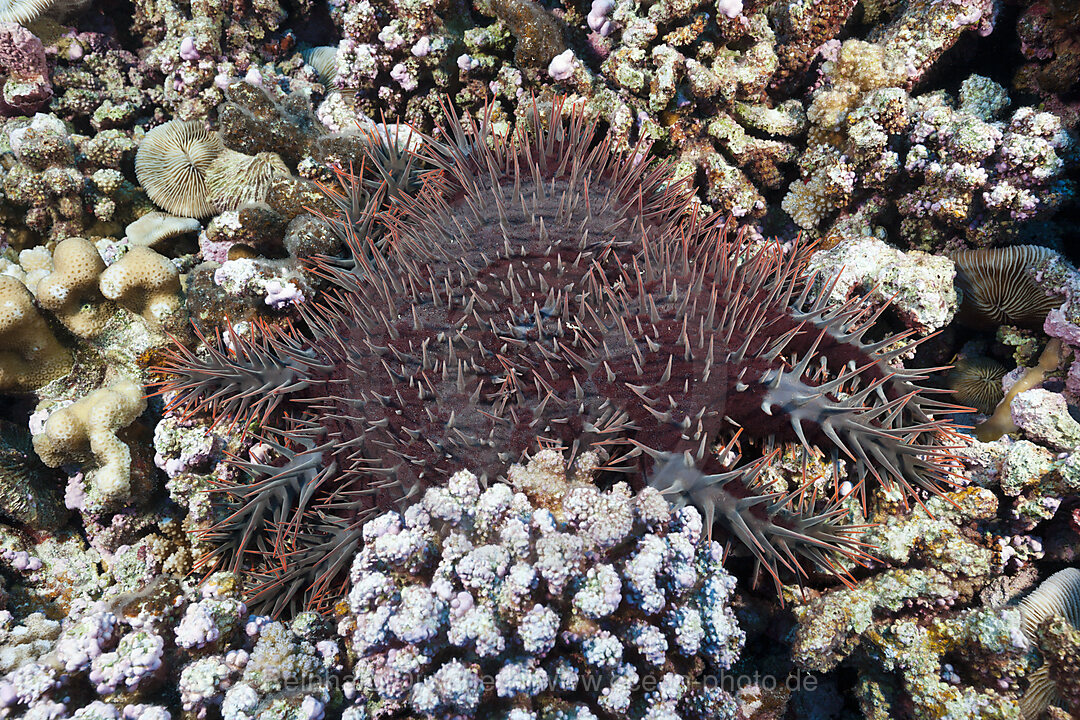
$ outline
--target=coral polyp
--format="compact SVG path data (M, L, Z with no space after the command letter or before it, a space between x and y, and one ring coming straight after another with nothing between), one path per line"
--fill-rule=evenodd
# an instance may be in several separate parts
M839 307L828 306L829 289L804 270L811 249L804 244L751 243L717 219L692 219L690 190L666 166L650 164L645 145L620 153L579 111L555 102L548 114L537 109L515 134L495 134L488 118L461 120L451 111L418 153L432 170L420 191L380 210L377 196L368 207L386 234L376 245L365 221L343 223L356 266L316 261L331 287L320 302L303 305L297 330L257 326L253 335L218 338L204 356L179 348L163 368L174 407L194 412L209 406L218 422L258 426L263 454L258 460L231 460L240 478L219 491L222 519L209 534L218 546L208 563L246 570L258 579L250 600L279 612L302 601L317 606L330 600L361 540L361 524L381 508L413 498L464 468L483 468L489 482L499 479L511 464L548 446L599 453L604 473L640 485L647 479L680 503L696 504L723 534L745 546L779 586L784 573L803 581L813 566L835 573L865 558L856 527L845 525L839 490L820 503L806 486L790 494L767 490L759 475L784 443L846 462L847 477L856 489L869 481L899 488L910 502L943 489L953 468L943 413L952 407L918 384L926 373L899 367L903 336L868 339L880 312L858 297Z

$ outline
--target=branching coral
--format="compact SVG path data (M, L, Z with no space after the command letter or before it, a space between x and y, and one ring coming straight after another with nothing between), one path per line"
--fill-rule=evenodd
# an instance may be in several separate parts
M996 547L1005 540L993 537L994 530L974 532L971 527L991 528L999 512L997 495L988 488L968 487L928 501L925 507L903 515L887 505L867 519L882 522L868 531L866 539L878 546L874 553L888 565L851 588L840 588L823 593L794 608L798 622L790 655L797 665L817 672L838 671L851 680L863 717L880 720L899 717L928 720L949 716L993 720L1019 717L1014 684L1027 668L1027 644L1021 632L1021 613L985 591L989 583L1007 586L1015 580L1001 574Z
M232 77L243 76L250 71L261 80L258 70L260 63L289 49L295 41L281 42L276 31L286 16L282 5L275 0L258 0L248 3L207 2L194 4L169 0L140 0L134 4L133 31L141 36L147 44L144 62L165 77L160 90L164 103L178 118L187 119L205 117L223 99L222 87Z
M52 80L58 96L50 106L55 114L80 126L88 124L99 133L110 129L124 133L136 119L152 114L154 107L160 103L161 95L155 74L135 53L122 49L108 36L96 33L80 33L75 36L66 36L60 41Z
M722 547L704 537L701 515L693 509L674 510L651 488L632 496L624 483L602 493L588 480L595 455L581 454L574 478L566 478L562 453L548 449L508 472L519 493L500 483L482 491L477 476L462 470L403 514L389 513L370 521L363 529L365 544L352 565L348 610L338 628L357 659L357 676L368 680L363 688L367 710L433 719L459 714L482 718L501 718L522 703L544 718L548 707L559 707L563 717L651 717L665 712L716 718L735 718L735 700L723 689L707 682L706 674L725 672L737 658L744 637L727 602L736 583L722 568Z
M816 232L833 242L853 234L873 234L875 222L892 222L882 198L898 197L899 231L912 246L936 250L961 240L977 247L1003 243L1019 235L1021 222L1046 217L1075 193L1064 173L1063 156L1073 144L1058 115L1022 106L1007 118L1003 111L1011 102L1003 88L977 74L965 80L955 101L940 93L909 96L907 67L891 46L847 40L834 57L826 65L826 83L815 92L806 115L812 123L809 148L799 159L802 178L791 185L782 207L804 230Z
M237 578L219 574L206 583L201 594L164 575L130 593L114 593L101 602L81 602L59 622L48 621L39 613L20 621L5 611L0 619L0 636L7 644L5 659L20 659L16 667L4 666L0 682L0 704L7 713L49 717L61 713L77 720L167 720L180 717L277 718L284 720L311 720L322 716L339 717L343 705L340 645L326 624L307 613L287 625L250 615L238 597L240 585Z
M8 121L4 127L7 142L16 160L3 178L4 197L22 217L20 233L31 236L22 244L33 245L35 236L54 242L69 237L89 237L109 234L101 225L130 222L136 209L149 208L148 200L124 176L119 168L125 168L135 147L129 138L119 131L107 131L90 138L70 134L63 122L54 116L38 113L33 119L17 118Z
M258 417L267 420L262 439L271 451L258 461L233 460L252 480L221 488L220 498L227 517L211 531L221 560L236 568L250 564L266 581L260 600L274 599L280 607L317 580L325 582L373 506L408 498L467 464L495 477L541 442L603 453L607 472L637 474L659 461L678 470L673 477L728 532L742 539L777 582L783 567L804 578L800 556L838 573L837 555L858 559L862 553L833 507L819 508L804 494L774 495L757 488L755 479L779 443L796 443L850 460L849 479L899 485L908 499L940 491L953 461L942 443L949 426L934 416L950 407L915 385L924 373L892 367L898 337L863 341L876 317L859 298L832 310L803 272L807 252L769 244L750 250L721 226L678 221L690 202L688 192L666 170L614 151L611 138L598 139L579 113L564 125L557 105L547 118L535 110L533 133L493 135L489 124L461 123L451 113L437 140L426 139L427 159L442 172L422 193L382 213L392 235L387 256L373 251L371 238L350 236L356 270L324 262L320 269L337 288L325 301L301 305L304 333L261 326L254 337L231 336L203 359L184 349L162 368L175 407L191 412L214 406L216 420L246 426Z

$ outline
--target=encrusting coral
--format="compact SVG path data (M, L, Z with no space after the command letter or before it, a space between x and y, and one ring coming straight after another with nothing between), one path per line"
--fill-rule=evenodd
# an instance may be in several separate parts
M868 294L868 300L889 305L890 312L899 316L906 326L914 328L922 335L946 327L956 314L958 299L954 285L955 267L950 259L918 251L902 252L875 238L861 237L845 240L832 248L814 253L807 268L825 278L835 278L831 291L833 300L839 303L846 302L856 291Z
M749 254L723 227L680 218L690 204L687 191L663 166L650 170L637 154L620 154L576 113L564 124L558 102L547 114L534 109L533 131L511 136L493 134L488 122L462 124L450 113L438 137L424 139L426 161L442 172L419 193L379 215L392 234L385 257L355 224L349 237L356 269L322 261L318 268L337 289L322 301L298 306L307 333L258 325L252 337L228 333L201 356L179 347L162 369L173 407L189 413L209 409L217 421L232 425L264 424L265 459L230 461L249 476L218 494L226 518L207 533L220 546L208 562L246 568L265 580L251 601L273 602L276 611L339 574L344 548L357 546L362 523L380 505L409 498L469 463L496 478L540 441L603 453L606 472L636 474L662 468L660 487L703 510L705 517L746 547L779 585L781 572L807 577L800 558L833 573L864 555L836 500L817 502L811 493L775 494L759 488L758 477L783 442L851 462L846 474L860 496L867 481L900 488L905 499L918 503L922 492L940 493L953 465L942 414L952 407L915 384L925 373L891 366L900 337L863 340L878 314L857 297L834 309L805 274L806 250L763 243Z

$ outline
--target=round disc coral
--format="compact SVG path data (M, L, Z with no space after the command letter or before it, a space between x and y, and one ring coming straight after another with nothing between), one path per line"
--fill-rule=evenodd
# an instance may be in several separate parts
M958 361L947 377L947 383L954 392L956 400L970 405L982 413L992 413L1004 396L1002 381L1007 373L1007 368L993 359L984 357L976 357Z
M391 239L382 253L354 224L349 240L358 269L323 261L318 269L337 287L322 302L302 307L305 332L259 329L258 336L218 344L205 359L180 350L164 369L177 406L193 410L210 403L219 420L247 424L258 417L273 459L261 462L234 461L252 480L222 490L227 517L210 533L220 546L214 558L236 567L249 563L262 580L253 601L274 601L277 609L313 588L326 591L359 545L361 524L377 507L412 497L464 467L483 468L492 481L519 459L549 445L602 454L604 470L641 485L651 475L662 490L696 506L727 535L743 544L779 585L781 572L800 580L809 574L800 559L831 572L866 556L835 503L764 491L757 477L781 443L796 443L848 461L851 482L896 484L914 501L946 484L953 460L942 442L949 428L934 415L951 408L916 385L924 372L893 367L898 337L863 341L877 317L861 299L833 309L803 271L809 248L766 243L753 248L721 222L686 220L691 195L666 166L650 166L645 145L621 154L579 112L555 103L548 114L534 108L527 132L494 135L487 120L461 122L452 112L420 153L437 171L415 197L405 196L379 216Z
M214 207L207 199L206 174L211 164L224 148L219 133L208 130L200 120L184 121L174 120L152 129L143 139L136 156L135 169L138 180L152 201L169 213L186 217L201 218L214 214Z
M1065 298L1048 294L1030 271L1040 264L1054 257L1056 253L1049 248L1031 245L1019 245L1003 248L983 248L961 251L952 256L957 266L957 286L963 293L963 300L958 317L964 323L980 329L993 329L1002 324L1016 324L1024 327L1041 328L1047 314L1061 305Z

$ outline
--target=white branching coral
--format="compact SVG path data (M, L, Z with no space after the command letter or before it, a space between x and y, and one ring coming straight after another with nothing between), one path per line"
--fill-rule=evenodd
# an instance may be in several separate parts
M703 672L722 672L736 660L744 638L727 603L735 581L723 570L721 546L704 538L701 516L694 508L673 509L653 488L634 495L624 484L603 492L587 482L594 458L583 456L574 481L567 480L562 455L547 449L508 474L520 490L501 483L482 490L475 474L457 472L445 487L428 490L422 501L403 513L387 513L364 525L365 544L352 567L348 609L338 628L357 657L357 677L365 680L357 703L378 702L381 708L435 719L467 714L485 718L536 717L520 705L543 706L546 700L568 700L566 712L580 718L603 715L625 718L639 704L645 717L673 716L693 707L715 718L734 717L734 701L724 691L695 682ZM643 692L641 680L652 677L672 692Z

